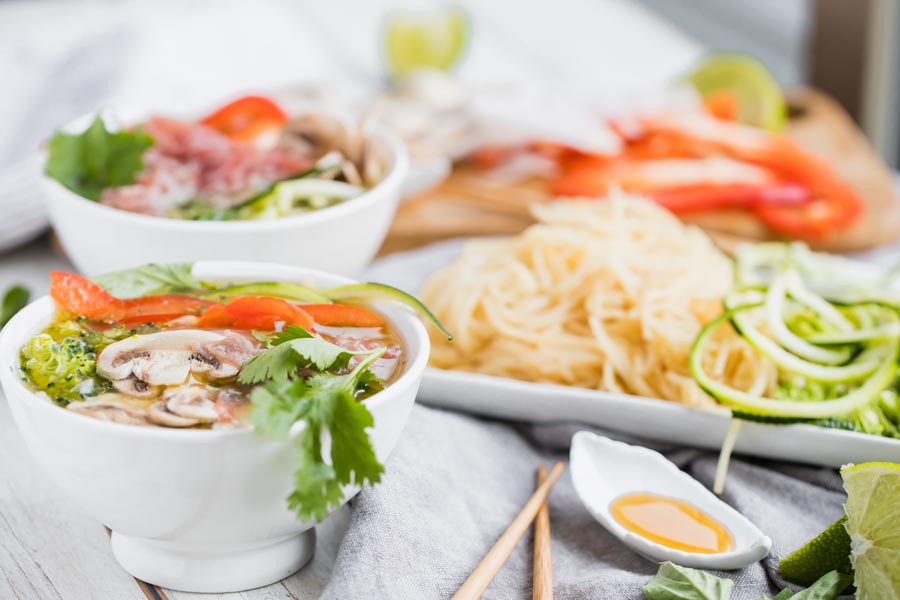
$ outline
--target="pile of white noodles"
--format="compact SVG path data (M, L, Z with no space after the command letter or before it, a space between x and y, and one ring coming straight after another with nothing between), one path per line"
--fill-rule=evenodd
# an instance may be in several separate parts
M456 261L433 276L426 284L421 297L456 338L450 342L436 334L433 339L432 364L440 368L462 370L518 379L629 393L675 401L694 406L713 404L692 380L688 368L689 350L702 325L721 313L722 299L732 286L732 264L698 228L686 226L668 212L644 198L615 193L605 200L560 201L532 208L539 223L513 238L471 242ZM743 389L765 390L775 382L774 368L762 360L737 336L725 333L705 359L712 374Z

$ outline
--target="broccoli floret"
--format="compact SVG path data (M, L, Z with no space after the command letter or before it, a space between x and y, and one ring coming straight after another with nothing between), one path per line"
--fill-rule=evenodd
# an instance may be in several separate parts
M74 400L80 400L87 396L94 395L94 377L96 373L96 355L81 337L68 336L57 342L49 333L42 333L31 339L21 350L21 363L23 372L34 385L47 393L49 397L59 404L65 405Z

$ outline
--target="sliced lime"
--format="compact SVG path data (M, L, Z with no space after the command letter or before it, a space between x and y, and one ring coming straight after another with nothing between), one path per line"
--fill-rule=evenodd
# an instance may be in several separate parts
M465 47L469 34L469 20L462 9L451 5L432 9L415 9L399 10L391 13L386 17L384 31L386 47L386 56L390 75L396 79L401 79L416 70L427 68L448 70L457 63Z
M799 585L810 586L827 573L834 570L848 575L852 569L850 557L851 545L850 537L845 528L847 517L843 516L820 534L786 557L779 564L780 573L785 580Z
M717 53L705 57L699 65L686 76L685 80L690 84L704 97L723 91L731 92L738 101L738 120L743 123L777 132L785 127L787 113L786 104L779 84L762 63L750 56L737 54Z
M880 462L871 462L842 468L841 473L848 496L845 508L848 517L846 528L851 540L851 560L854 571L854 583L857 589L857 598L861 600L877 600L900 597L900 520L897 516L900 512L900 464Z

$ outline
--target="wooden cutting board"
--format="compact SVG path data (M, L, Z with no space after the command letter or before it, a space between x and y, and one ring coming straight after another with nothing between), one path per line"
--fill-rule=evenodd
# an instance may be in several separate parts
M788 93L790 117L786 134L804 147L824 157L832 163L843 178L854 186L866 202L866 213L856 224L830 239L813 245L820 249L839 252L863 250L895 241L900 235L900 203L893 174L871 147L865 137L849 116L834 100L814 90L798 89ZM527 208L531 203L551 201L551 197L545 192L543 182L537 180L515 185L497 185L470 169L458 167L448 179L435 189L402 203L380 254L406 250L451 237L516 234L534 222ZM692 216L689 220L703 226L726 250L741 241L778 239L751 216L740 211L718 211L714 213Z

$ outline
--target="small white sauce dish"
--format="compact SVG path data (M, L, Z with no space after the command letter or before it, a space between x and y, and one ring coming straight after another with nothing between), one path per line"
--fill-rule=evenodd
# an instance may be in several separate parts
M602 526L635 552L655 562L669 561L685 567L728 570L739 569L761 560L771 551L772 540L747 519L657 452L643 447L633 446L582 430L573 436L570 453L570 467L575 489L586 508ZM727 552L711 554L687 552L670 548L651 541L623 527L611 514L610 505L616 498L631 492L644 492L686 501L722 524L734 538L734 549Z
M365 139L385 168L386 175L380 182L362 194L337 205L302 214L267 220L215 221L195 221L145 215L107 206L81 197L45 175L41 175L43 194L53 227L66 253L81 273L90 276L152 262L184 262L198 260L243 260L289 264L352 277L358 275L376 254L387 233L409 173L409 158L403 145L390 131L374 127ZM84 116L61 128L69 132L83 131L94 118L92 114ZM141 118L122 119L126 123L140 122ZM123 111L128 116L134 111Z
M302 522L286 507L296 465L295 444L268 440L250 430L178 430L117 424L93 419L59 407L29 389L20 379L19 352L24 343L51 322L56 306L47 295L21 310L0 334L0 380L17 426L34 457L75 504L112 530L112 551L124 569L139 579L176 590L215 593L245 590L274 583L294 573L311 559L315 545L314 522ZM391 385L364 401L375 420L369 434L379 460L384 464L404 428L428 360L429 340L423 323L404 307L389 303L376 303L399 337L406 356L400 376ZM194 264L195 277L239 282L257 280L305 282L324 288L352 282L346 278L295 267L246 262L205 261ZM359 491L355 486L344 489L343 505Z

